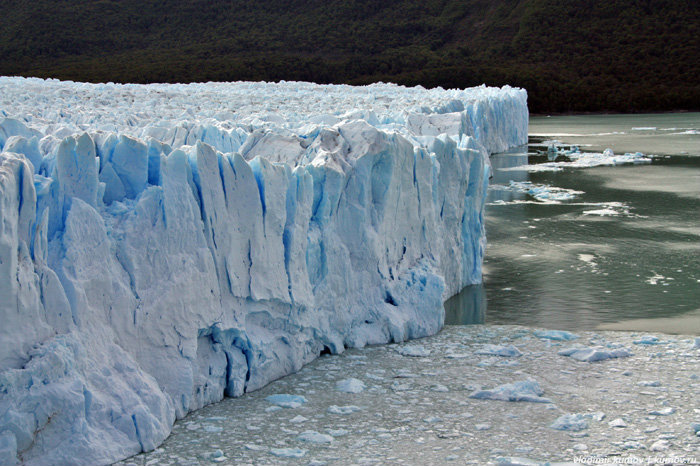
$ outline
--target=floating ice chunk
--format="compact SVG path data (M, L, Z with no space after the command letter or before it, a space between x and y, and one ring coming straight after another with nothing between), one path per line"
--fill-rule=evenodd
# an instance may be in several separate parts
M490 424L486 423L481 423L479 424L475 424L474 428L478 431L483 431L490 430L492 426Z
M661 386L661 382L657 381L640 381L639 380L638 385L646 387L659 387Z
M579 338L579 336L570 332L566 331L558 330L537 330L532 332L537 338L550 340L557 341L568 341L573 340Z
M587 347L576 346L558 351L558 355L567 356L582 362L595 362L610 359L628 357L632 355L630 351L624 348L618 348L610 349L602 347Z
M328 413L333 414L351 414L359 411L363 408L353 405L341 406L331 405L327 410Z
M667 440L662 439L657 441L653 443L649 449L650 451L654 452L659 451L663 451L668 450L670 446L670 442Z
M298 415L288 421L292 423L302 423L308 420L309 419L305 417L300 415Z
M341 429L329 429L327 430L328 434L329 434L334 437L339 437L344 436L349 434L350 432L349 430L340 428Z
M365 390L366 386L362 381L356 378L350 378L341 380L336 383L336 390L341 392L350 393L359 393Z
M551 403L551 399L540 397L544 392L536 381L530 380L526 380L502 385L490 390L479 390L475 391L469 395L470 398L491 400L495 400L515 402L528 402Z
M266 397L266 401L271 403L282 408L297 408L307 402L306 398L302 396L297 395L283 394L277 394Z
M223 454L222 450L218 449L213 452L212 452L208 455L208 459L212 462L216 462L217 463L221 462L226 461L227 458Z
M271 454L278 457L295 458L300 458L306 456L307 450L296 448L271 448L270 451Z
M584 430L588 428L588 423L587 419L585 415L578 413L573 414L566 414L561 416L554 421L549 427L552 429L566 431L572 431L576 432Z
M438 392L449 392L449 388L444 385L440 384L436 384L431 387L432 392L433 391Z
M319 433L319 432L309 430L301 433L297 438L298 441L320 444L329 443L333 443L333 438L331 435Z
M633 343L639 345L657 345L661 343L658 337L651 335L646 335L637 340L634 340Z
M624 420L620 418L616 418L608 423L609 426L615 428L626 428L627 424Z
M212 433L216 433L224 431L222 427L209 424L205 424L203 427L203 429L207 432Z
M698 338L695 338L693 348L696 349L700 349L700 337L696 337Z
M539 461L533 460L527 458L515 457L498 457L495 462L500 466L543 466L549 463L543 463Z
M659 410L654 410L649 412L650 415L661 416L668 416L675 413L675 409L671 407L667 407Z
M430 350L429 350L423 346L419 345L408 345L400 347L395 350L400 354L404 356L413 357L426 357L430 355Z
M486 344L480 349L475 352L475 354L482 355L490 355L506 357L518 357L522 356L522 352L512 345L505 346L501 345Z
M442 420L442 418L435 416L429 416L431 417L424 418L423 421L427 423L434 423L441 422Z
M245 444L245 448L252 451L265 451L266 449L266 447L254 444L250 444L249 442L249 444Z

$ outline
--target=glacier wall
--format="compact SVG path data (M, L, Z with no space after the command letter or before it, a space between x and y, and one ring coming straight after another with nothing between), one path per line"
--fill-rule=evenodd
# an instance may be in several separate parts
M487 154L527 142L526 91L507 87L458 90L407 88L382 83L364 87L314 85L306 83L215 83L180 85L101 85L4 77L0 79L0 433L0 464L105 464L155 447L166 438L175 419L225 396L238 396L298 369L323 352L424 336L438 332L444 321L443 301L466 285L480 281L485 242L483 208L490 167Z

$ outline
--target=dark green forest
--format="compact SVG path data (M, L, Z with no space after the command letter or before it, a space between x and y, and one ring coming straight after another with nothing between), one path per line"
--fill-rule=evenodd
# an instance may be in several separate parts
M700 0L381 0L74 0L4 0L0 24L0 73L99 82L176 82L253 80L301 80L329 83L363 84L381 80L410 85L457 87L510 84L528 89L530 110L537 113L624 111L700 110Z

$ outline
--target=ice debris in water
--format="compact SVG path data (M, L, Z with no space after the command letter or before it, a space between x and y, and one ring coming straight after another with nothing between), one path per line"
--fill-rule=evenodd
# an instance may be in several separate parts
M675 413L675 409L671 407L661 409L657 410L653 410L649 412L650 415L661 416L668 416L674 413Z
M359 393L363 391L366 387L364 383L360 380L356 378L349 378L341 380L336 383L336 390L341 392L350 393Z
M266 397L266 400L271 403L277 406L284 408L297 408L301 406L307 402L306 398L302 396L297 395L283 394L277 394Z
M583 152L569 152L561 154L568 158L570 161L551 161L543 163L523 165L516 167L503 168L500 170L524 170L532 172L553 171L559 171L566 168L588 168L600 166L614 166L628 164L647 164L652 162L652 158L645 156L642 152L630 153L626 153L623 155L615 155L612 149L607 148L603 153Z
M556 341L568 341L573 340L579 338L579 336L573 333L567 331L557 330L533 330L533 335L540 339L544 339Z
M309 430L301 433L297 438L300 441L319 444L327 443L331 443L333 441L333 437L331 435L319 433L319 432Z
M413 357L427 357L430 355L430 351L423 346L419 345L408 345L399 347L396 351L400 354L404 356Z
M490 400L494 400L514 402L528 402L551 403L550 399L541 397L544 392L536 381L532 380L525 380L501 385L489 390L479 390L475 391L469 395L470 398Z
M294 458L300 458L306 456L307 450L296 448L271 448L270 453L274 455L279 457Z
M700 349L700 337L696 337L698 338L695 338L693 348L696 349Z
M587 347L580 345L575 345L575 346L558 351L558 355L567 356L579 361L586 362L596 362L609 359L629 357L633 354L627 348L617 348L611 349L603 347Z
M658 337L651 335L645 335L638 339L639 340L634 340L633 343L637 345L657 345L661 343Z
M339 406L335 405L331 405L326 411L330 414L349 414L354 413L363 409L355 405Z
M588 428L588 421L585 415L578 413L573 414L566 414L561 416L554 421L549 427L556 430L571 431L577 432Z
M522 356L522 352L518 350L515 346L511 345L501 345L485 344L480 349L475 352L475 354L480 355L489 355L505 357L518 357Z

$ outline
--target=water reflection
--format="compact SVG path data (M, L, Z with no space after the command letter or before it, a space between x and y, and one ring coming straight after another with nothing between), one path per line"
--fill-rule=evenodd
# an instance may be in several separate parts
M444 303L445 311L445 325L463 325L482 324L485 322L485 318L487 307L486 291L482 283L466 287L459 293L449 299Z

